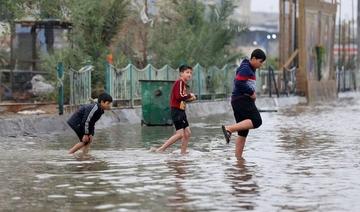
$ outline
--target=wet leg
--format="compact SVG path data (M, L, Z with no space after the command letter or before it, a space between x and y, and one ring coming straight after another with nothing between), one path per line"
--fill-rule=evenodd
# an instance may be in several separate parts
M242 156L246 140L246 137L240 136L239 135L236 139L235 155L238 160L243 160L243 157Z
M177 130L175 134L168 139L163 145L156 150L156 152L162 152L164 151L170 146L178 140L182 138L184 134L184 130L182 129L178 130Z
M73 154L74 153L80 149L84 146L84 143L83 142L79 142L73 146L69 151L69 154Z
M238 123L231 125L229 125L225 126L226 130L230 132L231 133L238 131L245 130L253 129L254 127L252 121L249 119L245 119L247 120L244 120Z
M182 154L186 154L186 152L188 145L191 133L190 129L191 128L187 127L184 130L184 136L182 138L181 153Z

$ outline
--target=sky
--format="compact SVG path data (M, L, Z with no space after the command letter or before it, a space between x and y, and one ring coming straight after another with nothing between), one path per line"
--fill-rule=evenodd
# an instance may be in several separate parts
M279 0L251 0L251 10L254 11L271 12L276 11L274 12L279 12ZM357 2L358 0L338 0L338 2L341 2L341 13L342 19L349 20L352 18L352 14L351 10L354 8L354 19L356 19ZM353 7L352 6L352 1L354 2L354 7Z

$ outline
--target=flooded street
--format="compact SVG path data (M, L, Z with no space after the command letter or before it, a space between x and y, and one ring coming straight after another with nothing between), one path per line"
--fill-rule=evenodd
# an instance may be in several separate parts
M89 158L81 158L68 155L67 151L77 140L75 133L42 137L0 138L0 211L88 211L93 210L116 211L237 211L245 210L264 211L360 211L360 98L341 98L337 103L325 104L318 106L296 106L282 109L276 113L262 113L263 124L259 129L250 131L244 154L245 161L237 162L234 156L234 137L229 145L226 145L221 132L220 125L234 122L231 110L228 114L199 119L190 119L192 134L188 156L179 156L179 145L174 146L164 154L156 154L148 151L150 147L161 145L173 132L173 127L142 127L138 124L132 125L121 125L97 131Z

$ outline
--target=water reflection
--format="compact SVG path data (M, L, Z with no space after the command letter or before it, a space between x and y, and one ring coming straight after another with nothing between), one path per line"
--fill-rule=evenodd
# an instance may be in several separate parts
M234 165L225 170L226 178L231 182L230 187L234 190L230 193L235 196L236 204L237 208L240 208L248 210L254 210L256 206L255 202L251 200L253 200L259 193L258 189L258 185L254 182L253 178L253 174L250 168L246 165L246 161L244 160L237 160Z
M69 163L66 167L68 171L76 173L89 173L99 171L107 170L109 169L107 161L103 161L96 158L96 156L89 154L85 154L79 153L74 155L73 156L74 160L73 164Z
M183 211L184 209L185 203L190 202L190 200L187 196L187 191L183 185L186 180L186 176L188 171L186 170L186 166L190 166L192 164L188 161L182 160L170 160L166 162L166 163L169 169L174 171L174 190L175 188L174 194L168 196L168 201L167 205L171 208L172 211Z
M145 126L138 128L140 129L141 139L140 139L143 144L144 147L148 149L153 146L158 147L162 145L174 132L174 127L172 126L155 126L151 127L147 126Z

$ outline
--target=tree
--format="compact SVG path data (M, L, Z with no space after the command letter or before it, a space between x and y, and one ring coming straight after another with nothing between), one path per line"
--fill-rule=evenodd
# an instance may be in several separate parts
M14 36L15 32L15 20L17 19L21 20L24 17L31 17L36 20L46 18L56 18L63 19L66 15L64 8L68 5L69 0L54 0L50 1L44 0L34 0L30 1L26 0L0 0L0 21L7 23L10 27L7 33L11 35L10 36ZM46 28L45 35L48 39L52 39L53 32L53 28ZM12 55L10 55L10 64L14 64ZM2 56L6 53L2 52ZM11 40L14 38L12 37Z
M67 0L65 6L56 8L67 12L69 20L73 25L72 33L70 37L73 48L69 49L64 49L57 52L52 56L43 56L48 62L45 63L43 67L50 70L56 66L55 62L63 61L65 63L65 67L71 67L75 69L78 69L86 63L90 63L95 66L95 70L92 75L92 85L95 86L95 91L103 89L105 74L104 62L109 51L109 47L127 15L128 1L126 0L104 0L100 1L96 0Z
M24 4L25 0L0 0L0 21L9 25L9 27L7 32L11 37L14 33L15 27L15 19L23 16L24 14ZM9 53L4 51L5 50L0 50L0 65L3 66L9 64L13 64L13 59L12 55L9 55Z
M42 65L42 69L54 74L54 68L59 61L64 62L65 67L70 67L78 69L86 63L92 63L95 67L95 71L93 72L92 83L95 88L102 89L104 82L104 63L106 56L109 52L109 48L114 38L117 34L124 20L127 15L129 0L53 0L0 0L0 20L10 23L11 29L15 29L14 20L29 16L35 19L57 19L70 21L73 25L72 32L69 37L72 48L63 49L55 51L53 55L41 55L41 60L45 62ZM52 28L44 34L52 35Z
M175 67L182 63L186 63L190 64L199 63L204 66L208 67L214 65L221 66L232 61L237 58L240 54L231 54L230 49L231 42L235 36L235 31L231 30L229 17L232 13L234 8L232 1L228 0L223 1L218 5L207 7L199 1L193 0L172 0L174 1L163 2L159 6L161 12L152 31L151 43L150 48L157 65L161 66L166 64L170 64Z
M149 45L150 29L153 22L148 11L149 9L149 0L132 0L129 9L129 14L125 21L124 20L123 26L112 44L111 48L115 53L117 61L115 61L116 65L125 65L130 62L139 68L144 68L148 63L152 63L149 60ZM119 59L119 53L120 55L120 62Z

